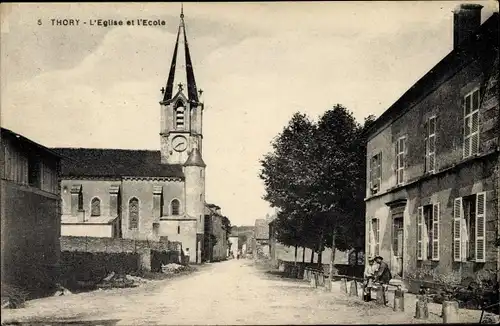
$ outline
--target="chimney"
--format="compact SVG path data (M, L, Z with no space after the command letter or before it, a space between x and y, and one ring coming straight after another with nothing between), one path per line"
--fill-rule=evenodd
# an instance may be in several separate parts
M454 34L453 47L456 48L474 32L481 24L481 10L484 6L477 4L461 4L458 8L454 10Z

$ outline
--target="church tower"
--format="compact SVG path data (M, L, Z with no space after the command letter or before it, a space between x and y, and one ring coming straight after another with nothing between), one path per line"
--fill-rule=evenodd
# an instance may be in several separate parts
M182 164L184 173L184 193L185 197L183 215L180 219L163 220L178 232L169 233L169 239L183 242L183 248L190 248L190 260L194 263L202 263L205 227L204 222L205 198L205 170L206 166L202 158L202 131L203 103L199 100L203 91L197 89L187 38L183 10L181 9L180 21L168 78L166 85L162 90L163 98L161 102L161 129L160 133L161 145L161 164ZM184 52L184 66L181 60L182 56L178 52Z
M161 107L161 129L160 133L161 145L161 164L184 164L194 148L198 148L201 155L202 151L202 128L203 106L199 98L203 92L197 88L188 44L183 12L181 9L180 21L175 45L166 87L162 88L163 99L160 103ZM178 52L184 52L184 64L177 62L179 57L181 62L182 56Z

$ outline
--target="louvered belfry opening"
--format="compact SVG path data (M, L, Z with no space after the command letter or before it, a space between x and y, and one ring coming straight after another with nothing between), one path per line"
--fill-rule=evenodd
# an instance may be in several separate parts
M179 101L176 106L175 111L175 128L178 129L184 129L185 127L185 109L184 104L180 101Z

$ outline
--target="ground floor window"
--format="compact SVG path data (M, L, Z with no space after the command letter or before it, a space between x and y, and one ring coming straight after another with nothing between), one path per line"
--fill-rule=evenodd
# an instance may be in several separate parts
M418 208L417 225L417 260L439 260L440 248L440 207L439 202L435 204L421 206Z
M462 230L464 235L464 257L468 260L474 260L475 258L476 218L476 194L471 196L463 197L464 217L462 224L463 224Z

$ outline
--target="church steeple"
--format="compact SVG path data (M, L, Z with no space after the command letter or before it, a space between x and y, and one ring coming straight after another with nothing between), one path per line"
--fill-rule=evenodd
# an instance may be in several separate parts
M184 56L185 70L185 81L187 85L187 99L195 105L199 103L198 92L195 79L189 47L188 45L186 29L184 18L183 7L181 6L180 22L179 24L174 51L170 67L170 70L166 86L163 90L163 101L166 105L176 95L173 93L174 87L174 81L181 76L176 76L177 59L178 55L180 35L182 30L183 35L184 49L185 58ZM182 92L182 83L181 81L178 92Z
M180 19L168 77L166 85L162 90L161 113L160 135L161 147L161 162L164 164L184 164L195 147L201 156L203 138L202 125L204 104L200 100L202 91L197 89L189 46L188 43L183 8L181 7ZM196 164L200 164L198 159Z

